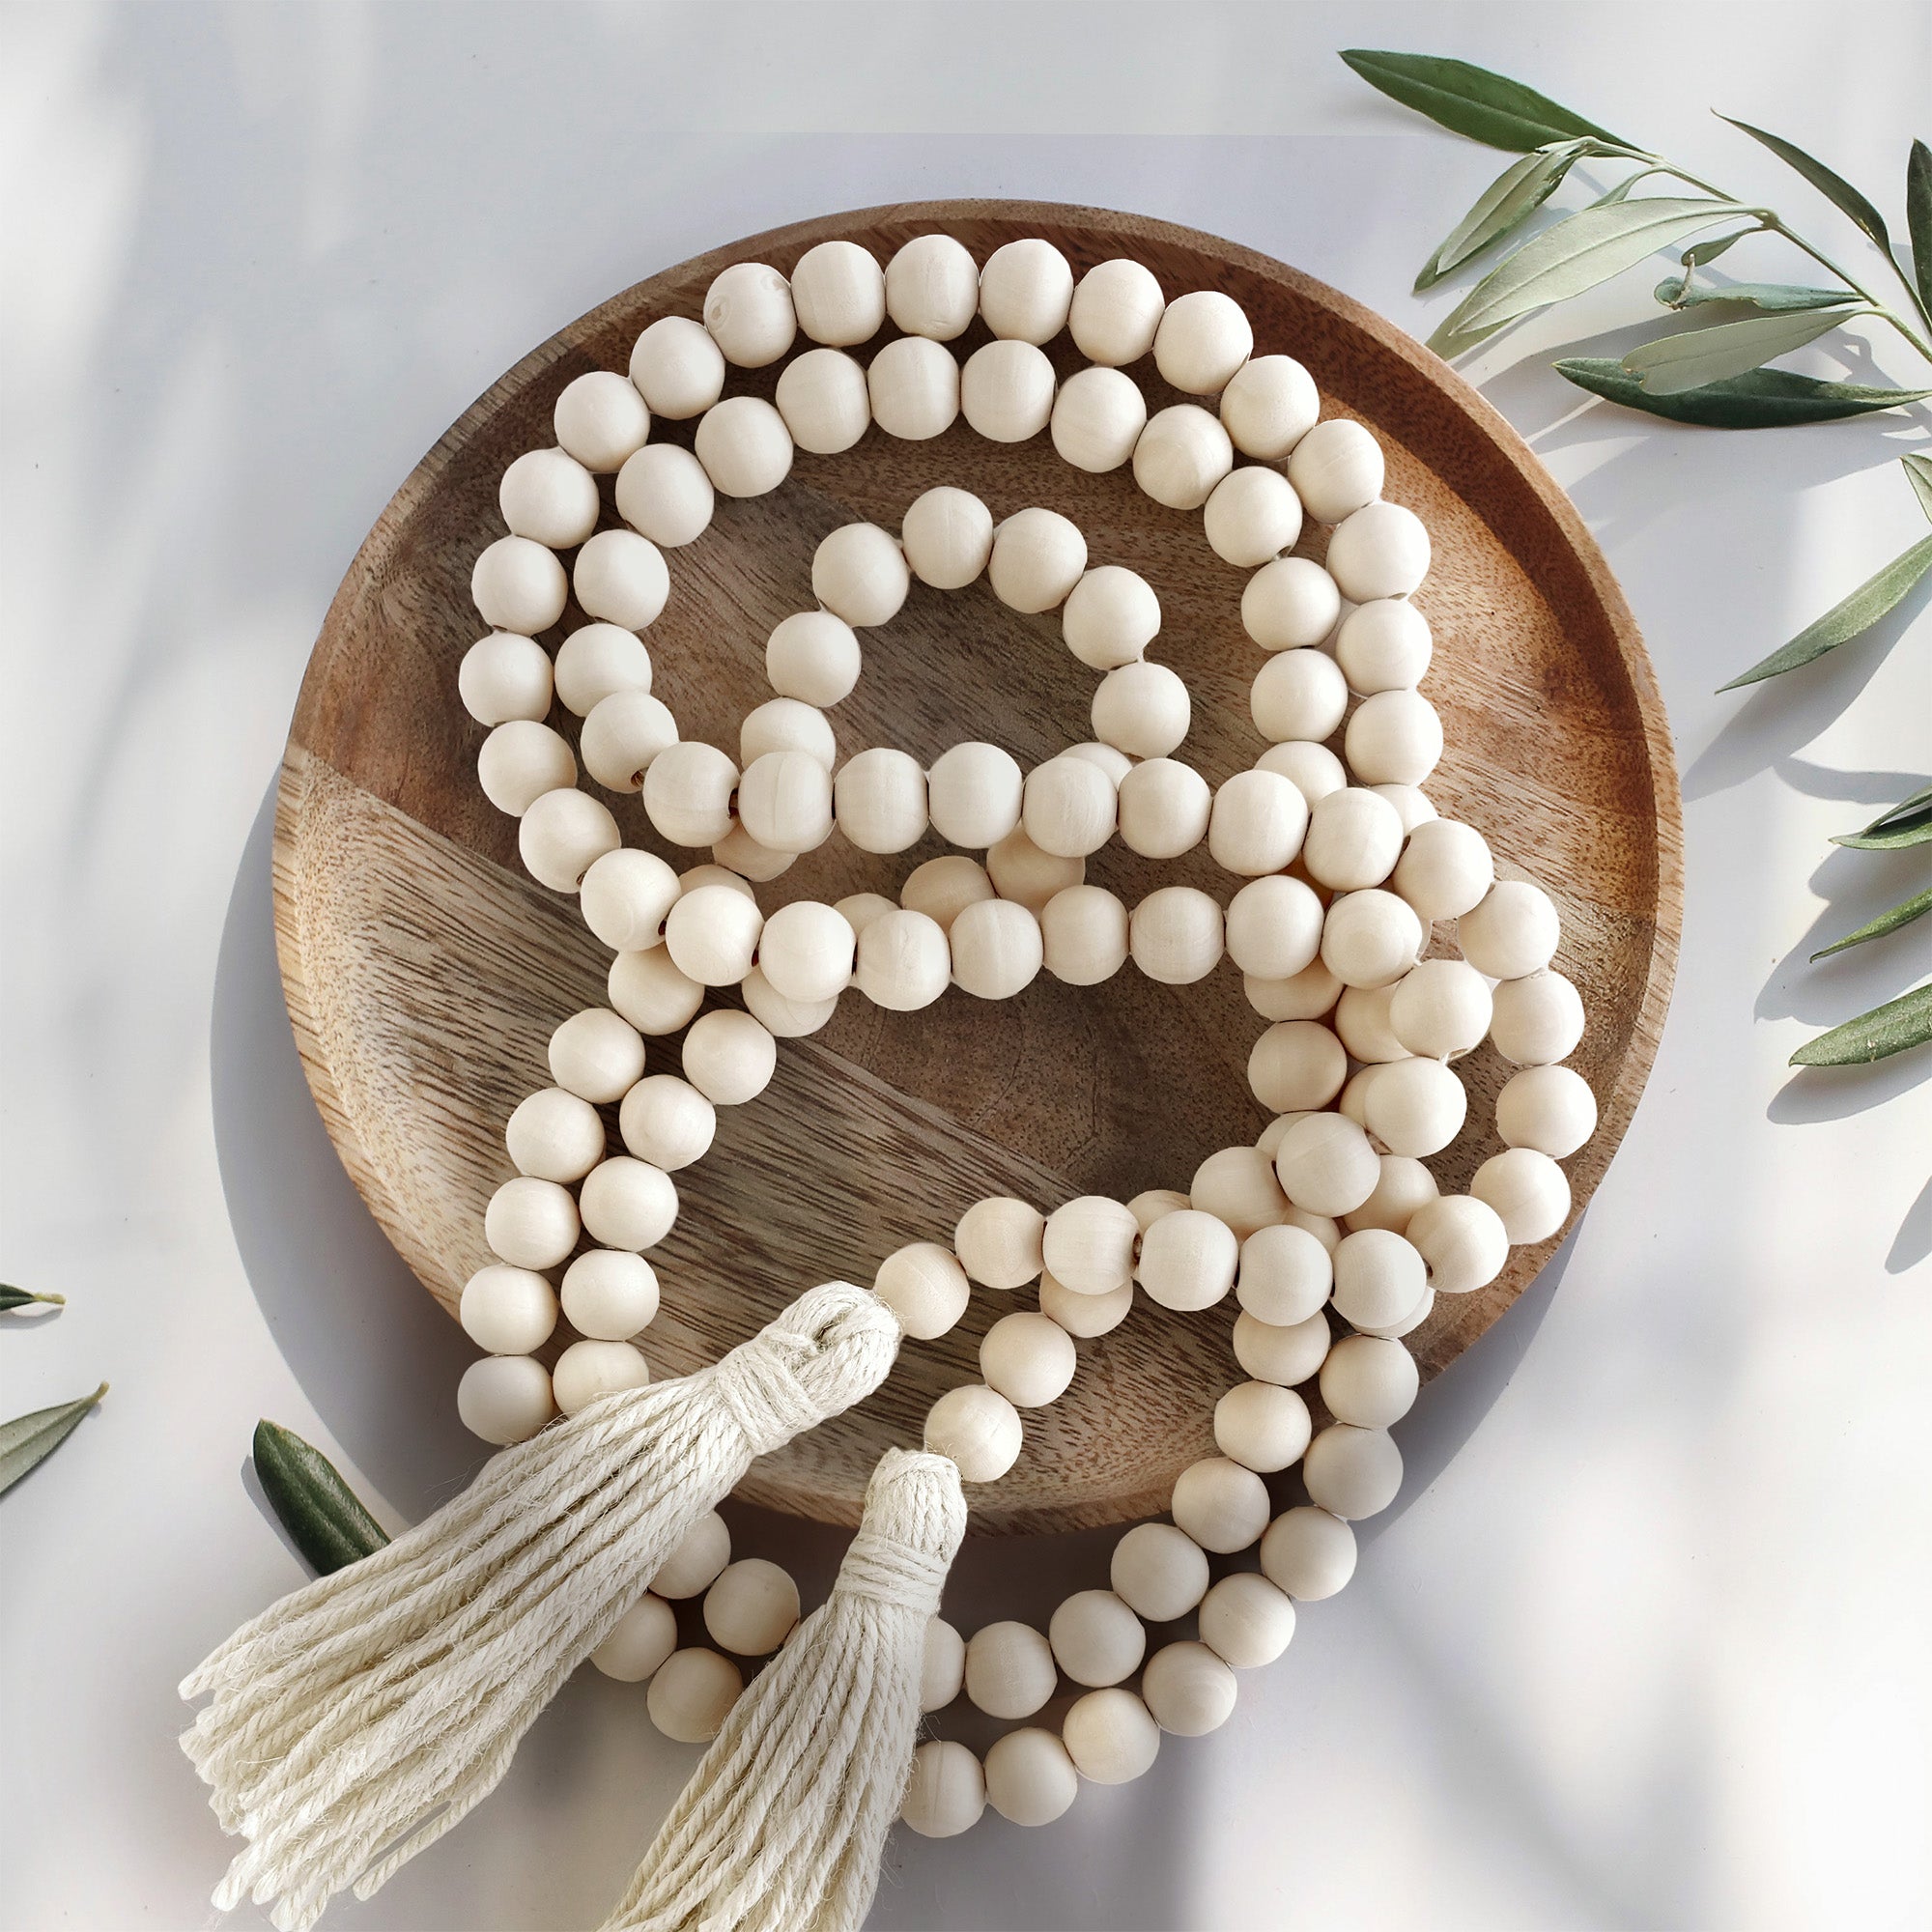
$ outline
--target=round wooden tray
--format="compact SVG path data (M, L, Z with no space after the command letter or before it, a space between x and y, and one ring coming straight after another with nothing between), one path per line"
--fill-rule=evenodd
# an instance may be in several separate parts
M501 1122L523 1094L547 1083L545 1041L566 1014L602 999L609 959L567 898L532 885L517 862L515 826L483 800L473 771L482 733L457 702L456 666L480 628L467 591L472 557L501 530L496 487L511 458L549 442L555 393L585 369L624 369L636 334L663 314L698 315L710 279L739 259L790 267L815 242L848 236L885 257L918 232L949 231L980 258L1013 237L1045 235L1081 270L1121 253L1144 261L1171 293L1215 286L1244 304L1262 352L1291 352L1313 371L1328 412L1365 419L1388 450L1388 495L1426 518L1435 562L1420 597L1437 644L1427 691L1441 711L1449 749L1429 788L1441 810L1480 827L1505 868L1545 884L1564 918L1559 966L1580 985L1590 1021L1576 1062L1601 1100L1601 1130L1568 1167L1579 1211L1624 1132L1652 1061L1676 958L1682 887L1679 801L1665 718L1638 634L1601 554L1568 500L1503 420L1433 355L1361 306L1279 263L1203 234L1130 215L1057 205L957 201L860 210L754 237L640 282L565 328L498 381L429 452L378 521L333 601L304 681L283 765L274 844L276 920L287 1002L313 1093L343 1161L391 1241L446 1308L486 1255L481 1210L508 1170ZM643 1341L655 1374L687 1372L748 1335L806 1285L834 1276L867 1283L879 1259L907 1240L944 1237L973 1198L1010 1191L1049 1208L1075 1194L1185 1186L1200 1159L1266 1124L1243 1073L1260 1022L1228 963L1202 984L1168 989L1129 970L1093 990L1040 979L1019 998L991 1007L956 992L920 1014L891 1014L850 996L823 1033L782 1045L774 1085L754 1105L724 1112L714 1152L679 1177L681 1217L659 1251L665 1309ZM876 430L840 457L803 457L773 496L721 504L710 531L671 556L672 598L648 638L659 688L688 734L736 750L736 720L763 697L762 640L781 616L809 605L811 550L829 529L857 517L895 526L916 494L943 480L979 492L999 517L1042 502L1076 520L1096 561L1125 562L1153 582L1165 616L1157 652L1193 689L1195 725L1181 753L1216 783L1260 754L1246 701L1259 656L1237 619L1243 575L1213 557L1196 516L1160 509L1123 472L1091 477L1060 462L1044 435L1022 446L990 445L961 424L930 443L898 443ZM1181 1319L1143 1304L1115 1334L1088 1344L1069 1396L1033 1417L1016 1469L973 1498L979 1529L1087 1527L1160 1511L1176 1471L1210 1447L1212 1400L1233 1378L1232 1304ZM862 685L834 716L842 753L886 743L928 760L961 737L1000 741L1027 765L1085 737L1093 675L1059 643L1058 620L1005 610L983 584L944 596L919 585L894 624L868 635ZM742 1495L822 1520L854 1521L867 1474L885 1444L914 1441L932 1397L975 1374L979 1337L1031 1292L980 1295L952 1337L907 1347L892 1381L861 1408L753 1466ZM1520 1251L1489 1291L1441 1303L1411 1344L1433 1375L1485 1330L1533 1278L1554 1242ZM837 839L759 892L764 903L896 887L937 840L894 859L867 858ZM1465 1062L1471 1127L1433 1167L1453 1190L1493 1151L1493 1096L1507 1069L1487 1046ZM1228 894L1203 853L1156 867L1114 844L1089 862L1089 876L1127 898L1179 879ZM655 838L636 799L611 799L629 839L695 864ZM1174 400L1148 363L1133 370L1154 409ZM771 394L775 369L732 375L731 387ZM675 1067L676 1041L651 1042L652 1065Z

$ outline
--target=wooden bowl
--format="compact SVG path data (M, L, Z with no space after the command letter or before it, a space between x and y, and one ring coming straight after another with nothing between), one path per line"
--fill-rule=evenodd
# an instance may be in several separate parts
M1162 221L1061 205L954 201L863 210L762 234L649 278L572 324L514 367L438 441L384 512L335 596L306 673L282 769L274 848L276 919L287 1001L313 1094L347 1168L389 1238L445 1308L484 1263L483 1206L508 1173L501 1123L525 1094L547 1084L547 1036L569 1012L602 1001L609 958L567 898L532 885L517 861L516 825L487 805L473 773L482 732L457 701L457 663L481 629L467 591L473 555L501 530L497 483L516 454L549 443L555 394L586 369L624 369L637 333L661 315L696 315L718 270L750 258L788 270L809 245L846 236L884 257L919 232L951 232L980 258L1014 237L1045 235L1081 270L1122 253L1148 264L1170 293L1215 286L1245 306L1261 352L1291 352L1316 376L1325 411L1366 420L1388 451L1387 494L1427 520L1435 560L1419 599L1436 638L1427 691L1441 711L1449 749L1428 787L1442 811L1476 824L1504 866L1548 887L1564 918L1558 964L1582 989L1589 1028L1575 1061L1601 1101L1599 1133L1567 1166L1580 1211L1631 1119L1663 1019L1680 927L1680 807L1664 714L1637 631L1600 553L1569 501L1504 420L1435 356L1363 307L1265 256ZM1228 963L1200 984L1169 989L1128 969L1098 989L1039 979L1019 998L991 1007L959 993L908 1016L849 995L824 1032L783 1044L770 1092L723 1117L714 1151L679 1177L681 1217L658 1251L665 1309L642 1341L655 1375L685 1373L750 1334L808 1284L834 1277L867 1283L891 1249L947 1234L974 1198L1009 1191L1049 1208L1073 1195L1186 1187L1199 1161L1266 1125L1244 1072L1261 1022ZM961 424L929 443L895 442L874 428L847 454L800 458L781 491L720 505L710 531L671 556L672 598L648 636L658 685L685 732L736 751L736 721L764 696L763 639L781 616L810 605L810 559L819 538L854 517L895 527L913 497L940 481L975 490L999 516L1040 502L1075 519L1094 560L1130 564L1153 582L1164 612L1156 652L1190 683L1195 722L1182 754L1215 783L1259 756L1246 693L1261 659L1237 617L1244 576L1209 552L1199 518L1155 506L1123 471L1093 477L1062 463L1043 435L1018 447L987 443ZM980 1530L1087 1527L1161 1511L1176 1472L1210 1448L1212 1402L1233 1379L1232 1303L1186 1318L1142 1304L1113 1335L1089 1343L1068 1397L1031 1417L1016 1469L973 1497ZM1084 737L1094 675L1061 645L1057 617L1013 614L982 583L946 596L918 585L898 619L865 636L866 674L835 718L841 753L894 744L928 761L960 738L992 738L1029 765ZM783 1511L849 1523L880 1449L916 1440L931 1399L976 1373L979 1337L1031 1292L977 1294L965 1321L940 1344L909 1344L890 1383L858 1410L754 1465L740 1493ZM1484 1331L1530 1282L1555 1242L1519 1250L1490 1290L1441 1303L1410 1343L1433 1375ZM894 859L868 858L837 839L760 890L764 903L897 887L937 839ZM1493 1098L1507 1069L1488 1046L1466 1060L1470 1127L1433 1167L1452 1191L1494 1150ZM1202 850L1169 866L1140 861L1115 842L1087 870L1131 903L1156 884L1188 881L1229 894ZM628 838L687 865L707 857L664 846L635 798L611 800ZM773 370L731 373L730 389L771 395ZM1174 400L1147 362L1132 371L1156 409ZM676 1066L670 1040L649 1044L655 1068ZM1076 358L1065 335L1050 350L1065 374ZM653 427L688 443L693 424Z

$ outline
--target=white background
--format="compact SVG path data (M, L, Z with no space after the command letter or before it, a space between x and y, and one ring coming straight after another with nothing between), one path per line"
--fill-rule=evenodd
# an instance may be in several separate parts
M247 1435L263 1413L314 1437L398 1523L453 1492L476 1458L450 1412L464 1344L385 1248L336 1164L305 1094L280 1008L270 928L266 802L302 668L330 592L384 501L447 422L525 351L620 286L724 240L824 210L936 194L1015 194L1132 208L1213 230L1293 262L1424 334L1441 309L1409 297L1412 270L1501 162L1380 100L1332 57L1345 44L1445 50L1502 68L1857 249L1848 226L1706 107L1766 123L1828 156L1899 219L1905 149L1932 65L1932 17L1920 7L1179 6L9 7L4 17L5 1119L3 1277L67 1293L65 1314L0 1333L0 1413L114 1382L104 1408L0 1507L5 1737L0 1925L200 1927L228 1850L175 1743L181 1672L301 1573L248 1489ZM1893 458L1925 438L1922 414L1744 439L1660 426L1585 401L1546 367L1573 342L1618 354L1648 308L1649 269L1494 344L1474 373L1569 487L1619 572L1656 657L1686 777L1690 892L1679 987L1651 1090L1577 1239L1506 1324L1433 1391L1404 1432L1414 1478L1345 1597L1307 1612L1289 1660L1249 1679L1232 1724L1037 1834L989 1821L959 1842L895 1841L873 1925L1004 1928L1915 1928L1932 1919L1925 1471L1932 1451L1928 1059L1792 1079L1798 1041L1924 976L1931 924L1818 969L1804 955L1918 885L1910 861L1838 853L1826 841L1924 781L1931 712L1924 589L1873 639L1754 696L1711 693L1924 530ZM574 1682L488 1806L365 1906L331 1910L343 1929L586 1926L600 1918L696 1755L654 1735L635 1692ZM958 1615L1035 1614L1100 1557L1090 1543L970 1552ZM1911 360L1874 337L1875 365L1905 379ZM814 1576L837 1546L792 1537Z

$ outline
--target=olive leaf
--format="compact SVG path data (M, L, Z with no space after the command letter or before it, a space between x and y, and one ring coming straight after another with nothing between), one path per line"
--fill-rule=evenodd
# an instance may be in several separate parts
M1815 962L1903 927L1932 910L1932 887L1890 908L1863 925L1831 945L1810 955L1810 962Z
M104 1380L93 1394L27 1413L0 1426L0 1492L6 1492L60 1446L108 1390Z
M1932 520L1932 458L1915 451L1904 456L1901 461L1919 503L1928 520Z
M1870 1064L1932 1039L1932 983L1882 1005L1811 1040L1791 1055L1789 1065L1804 1066L1823 1066Z
M1902 849L1932 840L1932 786L1927 786L1891 808L1856 834L1834 836L1832 842L1854 850L1889 850Z
M1689 274L1660 281L1653 295L1662 305L1679 310L1695 307L1716 307L1727 313L1734 309L1740 316L1751 310L1780 313L1841 307L1863 300L1855 291L1772 283L1738 283L1721 286L1691 285Z
M0 1312L11 1311L33 1303L65 1306L65 1296L52 1293L33 1293L8 1284L0 1284Z
M1809 663L1863 633L1895 607L1932 567L1932 535L1928 535L1900 554L1783 646L1719 690L1729 691L1775 676Z
M387 1545L390 1540L325 1455L288 1429L262 1419L253 1434L252 1455L266 1496L293 1541L319 1575L328 1575Z
M1414 292L1419 294L1514 230L1549 197L1577 159L1595 145L1587 140L1577 140L1539 150L1511 164L1485 191L1463 218L1432 254L1415 279Z
M1915 140L1909 154L1907 172L1907 230L1912 252L1915 288L1921 312L1932 323L1932 152L1922 140Z
M1571 357L1558 360L1553 367L1570 382L1605 399L1678 423L1731 430L1776 428L1853 417L1932 397L1932 387L1911 390L1822 381L1783 370L1760 369L1671 395L1653 395L1614 358Z
M1850 217L1889 258L1891 242L1882 214L1866 197L1833 170L1781 137L1733 118L1719 114L1719 118L1747 133L1776 154Z
M1382 50L1349 49L1339 55L1351 70L1377 89L1453 130L1493 147L1521 154L1571 137L1593 136L1620 144L1620 138L1520 83L1484 69L1458 60Z
M1676 333L1636 347L1623 357L1622 368L1639 379L1650 395L1675 394L1748 372L1829 332L1846 319L1838 313L1801 312L1793 314L1771 314L1735 322L1720 322Z

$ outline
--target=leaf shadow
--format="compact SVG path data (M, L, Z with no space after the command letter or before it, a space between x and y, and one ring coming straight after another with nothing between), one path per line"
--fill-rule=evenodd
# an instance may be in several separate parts
M1932 1179L1928 1179L1907 1212L1886 1259L1885 1266L1888 1273L1896 1275L1906 1272L1932 1254Z
M62 1303L31 1303L0 1314L0 1333L33 1328L56 1321L66 1313L66 1305Z
M1926 775L1917 772L1845 771L1794 756L1778 761L1775 768L1789 789L1802 795L1829 801L1842 801L1849 805L1884 808L1894 806L1931 783ZM1849 824L1843 829L1848 834L1859 829Z
M1920 922L1814 963L1810 955L1855 930L1923 887L1927 856L1921 852L1866 853L1835 848L1813 871L1808 884L1824 902L1806 932L1776 965L1760 990L1753 1010L1760 1020L1794 1018L1828 1027L1901 992L1932 963L1932 927Z

